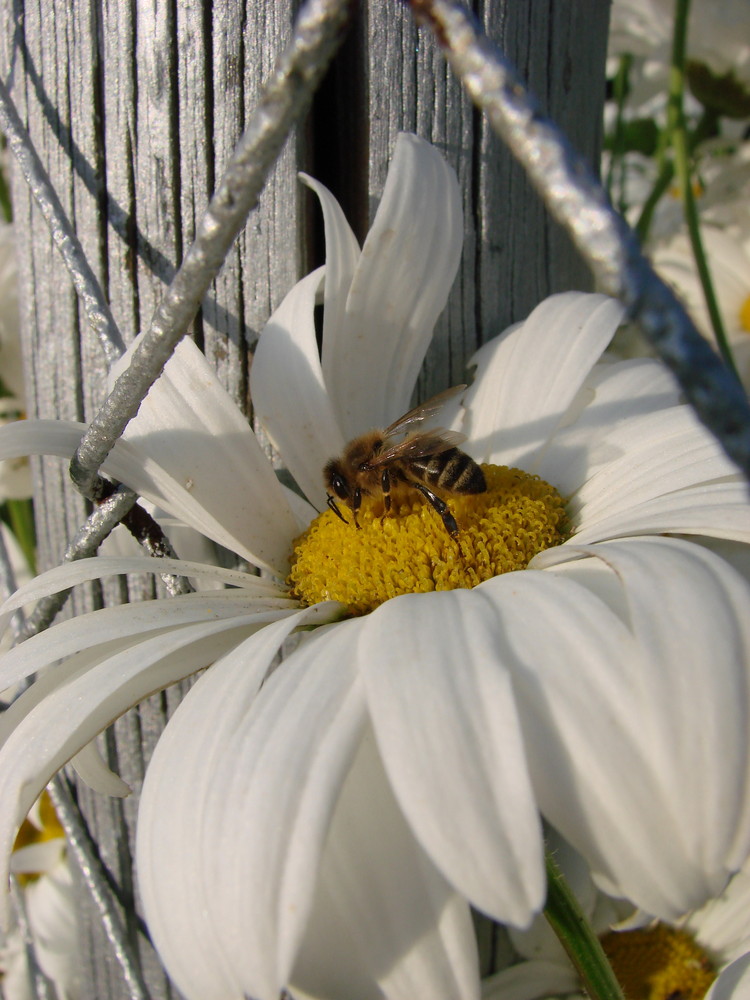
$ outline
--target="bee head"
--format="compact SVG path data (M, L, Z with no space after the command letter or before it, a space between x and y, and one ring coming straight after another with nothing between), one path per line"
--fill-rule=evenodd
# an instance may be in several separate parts
M327 495L327 505L344 523L348 523L342 514L336 502L336 498L351 506L352 500L352 491L343 472L342 466L339 460L331 459L324 468L324 477L326 488L332 492Z

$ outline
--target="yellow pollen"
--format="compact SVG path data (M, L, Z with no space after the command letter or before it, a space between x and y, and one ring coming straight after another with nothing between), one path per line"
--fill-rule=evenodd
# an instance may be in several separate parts
M451 536L437 511L412 488L404 487L393 493L391 510L386 514L381 497L364 496L357 518L360 528L355 527L350 509L341 504L346 525L330 509L317 517L304 534L295 541L289 583L293 595L307 606L330 599L344 603L352 616L368 613L390 598L405 594L471 588L497 575L525 568L534 555L566 540L568 524L563 499L549 483L517 469L483 465L488 490L481 494L444 496L458 524L458 537Z
M750 333L750 295L748 295L743 302L740 308L739 317L741 326L744 331Z
M716 971L709 957L687 932L661 925L645 929L609 933L602 937L601 943L626 997L630 1000L701 1000L716 977Z

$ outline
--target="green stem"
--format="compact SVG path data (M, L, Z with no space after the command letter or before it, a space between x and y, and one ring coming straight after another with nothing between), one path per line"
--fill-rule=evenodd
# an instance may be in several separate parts
M649 195L644 204L635 228L637 234L643 246L646 241L656 206L669 187L674 176L674 167L671 160L665 160Z
M717 344L726 364L739 380L738 374L717 302L701 237L697 209L692 183L690 147L683 106L685 78L685 55L689 6L690 0L676 0L674 29L669 82L668 125L687 226L692 249L707 308Z
M35 573L36 542L33 507L32 501L27 499L6 500L7 524L17 540L32 573Z
M669 157L667 148L661 148L658 157L658 161L660 165L659 173L650 193L644 204L639 218L635 228L642 245L646 242L654 211L659 201L669 188L675 173L674 161ZM711 109L705 109L692 133L688 134L688 149L691 154L701 142L718 134L716 113ZM659 145L663 147L669 144L662 140Z
M12 209L9 188L4 172L0 169L0 213L5 222L12 222Z
M611 201L612 197L615 172L619 167L620 179L620 196L618 210L623 213L624 206L623 173L624 151L624 109L629 87L629 74L632 62L632 57L626 54L620 57L617 73L614 80L613 91L617 110L612 142L611 156L606 181L606 189Z
M546 855L547 879L547 897L544 914L578 972L587 995L593 1000L624 1000L623 993L597 937L586 919L555 861L548 851Z

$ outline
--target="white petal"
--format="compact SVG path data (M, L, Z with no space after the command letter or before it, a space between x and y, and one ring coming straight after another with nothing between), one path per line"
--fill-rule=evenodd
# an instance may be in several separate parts
M303 951L294 973L294 982L315 995L332 1000L350 1000L352 996L411 1000L415 997L430 997L436 1000L470 1000L479 996L479 981L476 945L467 903L459 898L435 869L415 839L395 801L372 737L368 728L340 795L322 861L320 882Z
M296 522L270 464L242 413L224 390L200 351L190 340L182 341L125 431L123 449L112 454L103 467L132 488L199 531L262 566L285 572ZM149 462L138 466L137 455L148 455ZM135 451L136 461L126 461Z
M86 428L85 424L69 421L43 420L20 420L0 427L0 460L33 455L49 455L70 459L74 453Z
M511 466L520 466L533 473L547 442L561 423L587 375L611 340L622 317L623 309L619 303L602 295L569 292L548 297L530 315L524 323L512 328L483 347L469 363L478 365L475 381L464 400L467 412L462 430L471 438L467 449L477 460Z
M740 870L731 880L720 896L711 900L702 908L694 912L685 922L684 926L695 938L698 943L712 954L721 955L726 963L743 955L750 947L750 926L747 921L750 910L750 873Z
M274 1000L286 982L312 901L319 857L333 805L362 730L364 704L349 657L357 622L340 624L310 640L265 682L260 699L254 696L284 635L284 624L269 627L213 667L191 690L162 735L146 777L139 815L137 854L146 915L163 961L185 995L206 1000L244 994L263 1000ZM308 609L293 618L296 625L320 615L316 609ZM186 772L193 776L190 785L181 780Z
M585 544L625 536L667 533L674 534L695 534L750 543L750 507L747 501L747 484L742 480L693 487L656 497L598 518L586 516L582 525L573 536L575 544ZM548 550L541 555L553 557L556 550ZM541 568L537 561L535 556L534 568Z
M606 443L612 454L612 459L579 488L569 505L571 515L578 526L585 528L588 521L626 511L637 504L699 484L738 479L737 469L710 434L699 424L690 407L681 406L633 419L608 436Z
M587 859L601 887L664 919L673 919L716 893L750 851L750 771L745 744L750 711L750 698L746 664L750 661L750 588L721 559L697 546L668 538L602 544L588 549L602 560L598 569L590 560L558 566L539 575L538 590L549 595L541 624L542 606L529 599L508 621L505 633L519 651L514 676L535 787L543 813ZM610 578L602 582L603 567Z
M280 601L254 600L241 591L210 591L98 610L61 622L52 628L31 637L5 654L0 663L0 690L5 690L23 678L64 657L81 650L131 636L136 636L198 622L236 618L250 611L263 612L276 608L280 611L295 609L297 603L286 599ZM0 731L5 720L1 719Z
M320 202L324 219L326 253L324 295L322 369L325 382L330 384L331 378L330 368L339 350L346 350L340 341L344 330L344 314L351 283L360 255L360 248L356 238L350 227L338 202L324 185L304 173L300 173L301 180L316 193Z
M36 842L14 850L11 857L10 869L14 874L27 873L45 873L52 870L65 854L66 843L64 837L54 837L53 839Z
M522 962L488 978L483 985L482 1000L535 1000L572 993L581 989L581 984L571 964L558 963L552 961L538 960Z
M80 995L81 962L75 886L66 860L61 860L52 871L29 885L25 893L27 915L33 937L35 953L42 971L54 985L57 996L66 1000ZM10 1000L11 994L6 992L6 997Z
M750 996L750 952L737 959L724 969L712 985L706 995L705 1000L747 1000Z
M316 296L323 278L323 269L318 269L294 286L266 324L255 352L250 377L251 393L255 412L294 478L312 504L319 510L326 506L322 473L326 460L342 451L345 442L335 418L323 379L317 344L313 312Z
M9 855L15 832L37 796L57 771L111 722L138 701L202 668L236 645L242 635L282 616L285 612L267 612L180 627L136 643L102 660L96 650L83 653L69 659L54 672L43 676L4 714L22 717L0 748L0 886L7 886L7 870L1 870ZM39 702L39 689L46 691L46 696ZM30 701L32 708L24 714L25 707ZM64 675L58 684L57 673Z
M141 556L99 556L65 563L40 574L14 592L0 607L3 626L11 612L41 598L90 580L131 573L175 574L223 584L243 590L248 597L255 596L271 599L285 597L285 591L267 579L238 570L184 560L145 558Z
M460 192L455 174L435 148L411 134L399 134L382 199L352 280L342 329L337 334L335 350L326 353L326 383L347 440L373 427L385 427L409 409L413 389L437 318L445 306L456 272L463 242L463 217Z
M80 750L70 761L79 777L90 787L99 793L117 797L127 797L132 791L131 787L118 775L108 767L95 742L92 741Z
M424 595L408 595L386 603L365 620L361 657L373 724L385 765L401 808L430 856L449 881L479 909L504 922L526 926L543 904L545 885L541 828L525 762L525 754L505 657L499 590L488 599L482 588Z
M668 409L680 403L679 385L665 366L649 358L597 364L587 378L577 400L573 403L562 426L540 459L537 472L563 494L570 494L595 471L598 466L612 460L620 451L607 443L607 439L618 427L639 416Z

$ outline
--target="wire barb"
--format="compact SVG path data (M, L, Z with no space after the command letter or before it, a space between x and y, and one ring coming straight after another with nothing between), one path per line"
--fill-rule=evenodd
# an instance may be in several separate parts
M742 387L697 330L671 289L657 276L641 252L634 233L612 207L605 192L581 156L576 154L561 131L544 116L514 69L482 31L471 14L456 0L409 0L417 23L428 24L451 66L476 105L486 113L493 129L500 135L525 170L552 215L566 228L593 272L601 290L621 300L663 360L674 373L699 417L745 474L750 478L750 405Z

